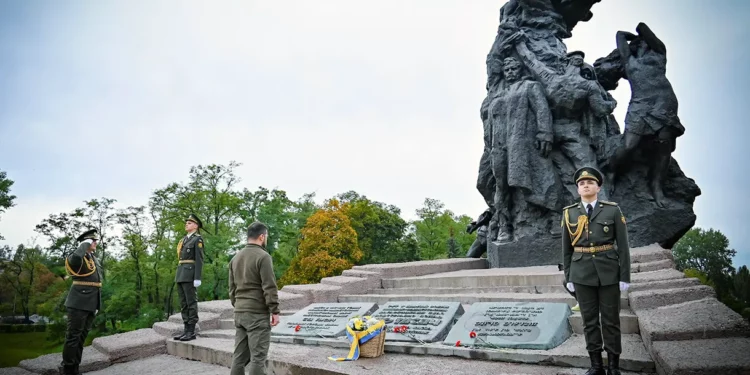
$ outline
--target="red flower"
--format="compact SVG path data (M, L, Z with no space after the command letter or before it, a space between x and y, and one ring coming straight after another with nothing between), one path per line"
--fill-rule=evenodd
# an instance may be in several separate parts
M402 325L401 327L401 331L404 332L405 332L409 329L408 328L406 325Z
M401 331L401 327L397 327L399 326L395 327L394 326L393 331L396 333L400 333Z
M295 332L297 332L301 330L301 326L300 325L296 325L295 328Z
M461 343L461 342L462 341L458 340L455 345L457 347L459 347Z
M471 331L469 335L471 339L472 338L476 338L477 334L475 333L477 332Z

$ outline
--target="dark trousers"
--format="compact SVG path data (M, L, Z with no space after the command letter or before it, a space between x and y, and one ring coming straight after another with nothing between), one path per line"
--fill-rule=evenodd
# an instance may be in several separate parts
M246 374L246 367L249 375L266 375L266 361L269 348L271 332L270 315L266 313L234 312L234 320L236 329L233 359L230 375L242 375Z
M62 353L62 364L64 374L74 374L78 373L78 367L81 362L84 345L85 341L94 321L95 314L93 312L67 307L67 326L66 337Z
M177 288L180 301L182 319L184 324L196 324L198 321L198 311L197 290L194 286L192 281L185 283L177 283Z
M601 352L603 347L606 351L617 355L621 354L621 338L619 314L620 310L620 292L618 284L603 286L590 286L574 283L576 296L582 314L587 351L592 352Z

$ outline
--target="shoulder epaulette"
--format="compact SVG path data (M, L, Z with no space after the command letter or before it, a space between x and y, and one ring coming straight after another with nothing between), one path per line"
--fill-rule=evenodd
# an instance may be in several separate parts
M578 203L577 203L570 205L563 208L563 210L567 209L572 208L578 205Z
M619 205L615 202L603 201L600 202L603 204L614 206L618 206Z

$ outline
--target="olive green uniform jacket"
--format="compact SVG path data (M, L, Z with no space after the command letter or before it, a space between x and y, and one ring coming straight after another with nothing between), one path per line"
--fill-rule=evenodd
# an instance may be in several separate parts
M204 257L204 244L201 235L197 233L193 233L192 235L184 237L178 245L178 261L184 262L178 264L175 279L175 283L193 283L194 280L201 280Z
M91 253L87 253L90 246L89 242L82 242L75 251L66 258L66 267L68 271L72 276L74 283L71 287L65 302L66 307L93 312L102 309L101 300L101 288L96 286L84 285L75 285L75 282L101 283L102 278L101 271L102 269L98 259Z
M591 214L591 219L587 218L586 210L581 202L564 208L562 221L563 233L562 237L563 259L565 278L567 282L591 286L603 286L617 284L621 281L630 284L630 251L629 247L626 220L618 205L612 202L598 201ZM614 244L614 249L601 252L591 253L574 252L574 247L588 247Z

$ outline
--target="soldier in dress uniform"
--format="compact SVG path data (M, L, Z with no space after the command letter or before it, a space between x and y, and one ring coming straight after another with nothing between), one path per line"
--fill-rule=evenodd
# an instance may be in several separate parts
M72 285L65 302L67 313L67 324L66 337L62 353L62 361L59 369L61 374L80 374L79 368L85 341L94 321L95 316L102 307L101 302L101 265L94 255L99 238L97 230L91 229L80 235L77 239L80 243L77 249L65 259L65 269L73 279Z
M620 375L619 358L621 350L620 317L620 293L628 288L630 281L630 256L626 220L618 205L612 202L598 201L598 196L603 180L602 173L593 167L583 167L576 171L574 177L582 201L563 209L563 218L561 224L563 228L562 247L564 271L567 289L576 293L583 320L586 344L591 360L591 367L585 375L605 375L602 357L602 346L608 355L608 366L607 375Z
M204 243L198 229L202 228L201 220L196 215L192 214L186 219L185 227L187 234L179 243L177 247L178 265L176 272L175 280L181 305L181 313L185 331L173 337L175 340L188 341L195 339L195 326L199 319L198 314L197 287L201 286L201 278L203 265L204 247Z

